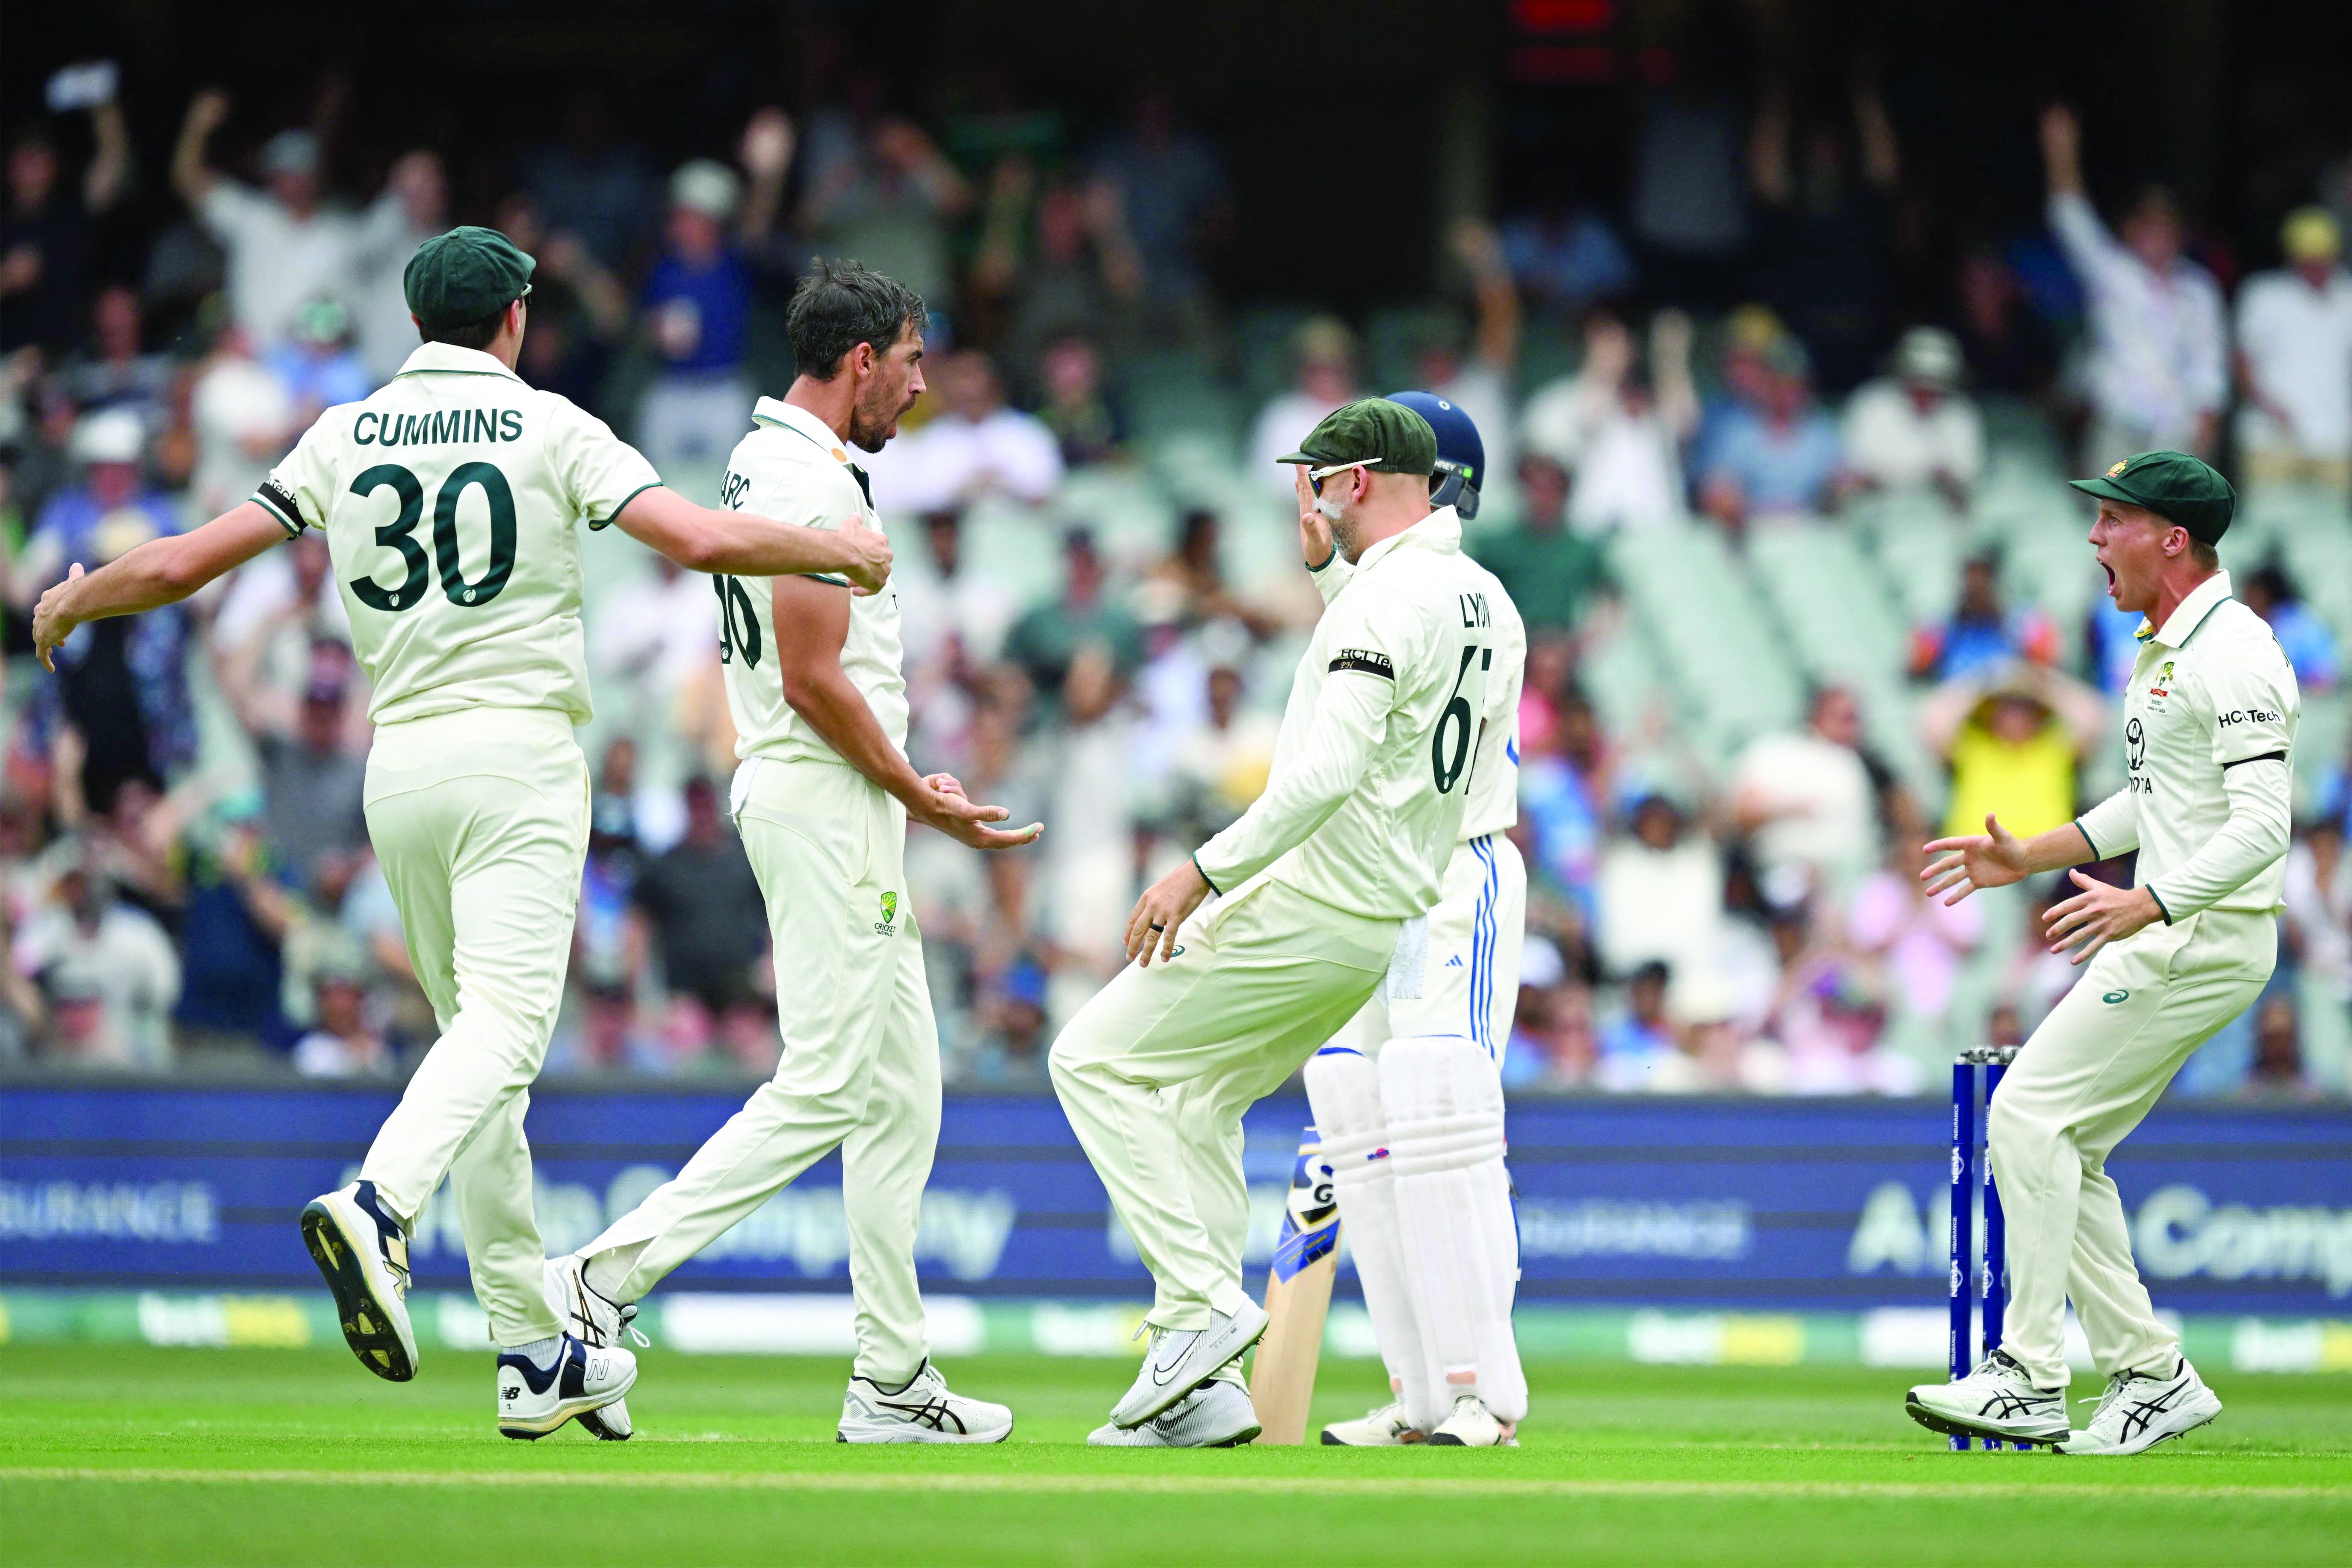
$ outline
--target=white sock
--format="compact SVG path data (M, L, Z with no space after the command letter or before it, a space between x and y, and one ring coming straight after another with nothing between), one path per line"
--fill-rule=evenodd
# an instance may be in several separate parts
M526 1356L538 1370L544 1372L552 1368L560 1357L562 1342L561 1336L540 1339L522 1345L509 1348L506 1353Z

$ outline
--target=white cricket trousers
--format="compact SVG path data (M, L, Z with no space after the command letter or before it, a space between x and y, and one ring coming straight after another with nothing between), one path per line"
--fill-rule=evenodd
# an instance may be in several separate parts
M837 1145L841 1149L859 1374L890 1386L914 1376L929 1352L914 1257L921 1195L934 1160L941 1112L940 1053L919 933L904 880L905 808L846 763L753 757L738 769L731 795L736 822L768 909L783 1051L776 1074L667 1183L583 1250L597 1288L625 1267L609 1296L633 1302Z
M2126 1217L2115 1184L2103 1169L2108 1154L2144 1118L2190 1054L2257 997L2275 963L2276 926L2270 914L2210 910L2152 927L2103 949L2027 1042L2002 1080L1989 1114L1988 1148L2006 1216L2010 1285L2001 1346L2041 1387L2063 1387L2070 1379L2063 1345L2063 1306L2071 1296L2099 1373L2171 1369L2179 1338L2156 1315L2132 1258Z
M1280 1085L1372 995L1390 964L1402 922L1351 914L1276 882L1258 880L1197 913L1180 929L1177 957L1145 967L1131 963L1084 1005L1057 1037L1048 1060L1056 1094L1157 1286L1150 1323L1181 1331L1206 1327L1211 1310L1230 1313L1255 1299L1241 1278L1249 1207L1242 1156L1242 1111Z
M543 1251L532 1205L532 1170L522 1123L561 1005L587 841L590 781L569 715L549 709L476 708L377 727L367 766L363 803L373 845L403 922L406 950L441 1031L367 1153L361 1171L394 1214L411 1228L446 1173L451 1182L476 1291L499 1346L520 1345L562 1332L542 1292Z

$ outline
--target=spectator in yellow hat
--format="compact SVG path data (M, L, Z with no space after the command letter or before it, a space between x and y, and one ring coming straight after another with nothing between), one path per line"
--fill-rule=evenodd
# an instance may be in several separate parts
M2340 265L2341 236L2336 219L2326 208L2309 205L2288 214L2280 232L2285 267L2252 277L2242 290L2235 309L2236 371L2242 399L2237 429L2245 480L2250 489L2287 483L2322 487L2340 496L2352 492L2352 275Z

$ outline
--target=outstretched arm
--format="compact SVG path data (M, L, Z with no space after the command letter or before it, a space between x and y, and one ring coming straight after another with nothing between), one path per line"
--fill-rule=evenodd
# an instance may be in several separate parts
M971 803L948 775L921 776L887 735L862 694L840 666L850 618L850 595L835 586L803 576L779 576L772 598L778 671L786 701L845 762L907 806L910 819L929 825L970 846L989 850L1029 844L1042 832L1042 824L1010 832L986 826L1007 818L1004 808Z
M278 518L257 501L247 501L186 534L163 537L141 544L96 572L85 574L79 563L73 564L67 579L44 594L35 610L35 647L45 667L54 669L51 653L78 626L89 621L139 613L184 600L203 586L289 537Z
M634 538L681 565L698 572L758 576L794 576L819 573L845 578L858 593L870 594L887 584L893 554L887 537L853 517L835 530L789 525L756 514L700 507L665 487L656 485L631 496L611 521Z

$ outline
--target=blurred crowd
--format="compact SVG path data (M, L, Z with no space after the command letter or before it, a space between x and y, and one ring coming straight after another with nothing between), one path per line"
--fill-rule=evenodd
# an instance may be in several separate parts
M1218 255L1240 241L1222 152L1150 89L1097 139L1009 103L930 131L889 111L879 75L845 64L824 101L751 114L731 143L665 170L585 92L480 210L457 210L436 149L369 149L382 179L352 189L329 172L363 164L330 93L307 124L243 126L221 92L194 92L171 146L134 146L109 85L92 75L10 142L0 236L0 1062L190 1070L280 1062L316 1077L396 1077L435 1037L361 814L369 697L321 540L306 534L187 605L78 631L50 678L26 658L28 606L60 576L241 501L319 411L382 385L415 345L400 278L415 243L457 221L491 221L540 258L521 374L609 418L678 488L708 500L755 395L784 389L781 301L811 256L851 256L905 279L931 303L929 395L871 470L898 547L917 763L1050 828L1037 850L985 858L924 833L908 857L952 1084L1040 1088L1053 1031L1119 964L1122 919L1139 888L1244 810L1265 784L1289 668L1319 603L1292 556L1285 452L1331 407L1393 383L1433 387L1478 420L1489 456L1470 545L1513 593L1533 637L1518 738L1530 920L1507 1084L1612 1091L1917 1092L1956 1045L2022 1039L2075 973L2032 938L2054 887L1942 907L1920 897L1921 843L1998 812L2021 835L2063 823L2099 790L2133 625L2104 605L2055 614L1975 527L2001 474L2171 446L2210 456L2291 521L2224 560L2293 658L2309 702L2336 713L2352 582L2312 582L2310 562L2352 561L2352 275L2342 267L2352 161L2284 218L2275 268L2219 279L2177 202L2151 188L2101 216L2065 110L2040 124L2048 205L2039 229L1967 249L1941 298L1913 309L1889 280L1901 149L1870 90L1814 124L1770 96L1740 132L1662 109L1622 212L1544 186L1519 210L1444 228L1439 298L1363 322L1218 296ZM672 1078L769 1071L779 959L722 803L732 755L709 586L613 535L589 542L594 811L568 1000L549 1071ZM1949 538L1950 592L1910 603L1882 679L1813 679L1797 720L1710 741L1675 703L1612 700L1608 674L1645 623L1622 565L1643 536L1703 540L1738 581L1780 530L1861 530L1897 511ZM2191 1063L2183 1092L2293 1098L2352 1089L2352 882L2344 727L2320 727L2289 867L2280 974L2257 1007ZM1819 619L1887 610L1825 599Z

